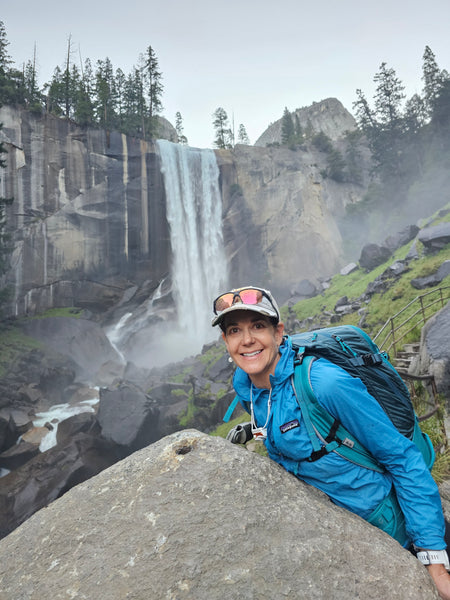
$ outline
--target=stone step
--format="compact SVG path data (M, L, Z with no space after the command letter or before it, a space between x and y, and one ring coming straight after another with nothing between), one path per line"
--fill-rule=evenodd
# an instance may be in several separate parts
M403 351L405 352L414 353L416 354L420 352L420 343L416 342L416 343L405 344L403 347Z
M410 361L403 359L399 358L395 358L394 363L394 365L396 368L400 368L406 370L408 369L410 365Z

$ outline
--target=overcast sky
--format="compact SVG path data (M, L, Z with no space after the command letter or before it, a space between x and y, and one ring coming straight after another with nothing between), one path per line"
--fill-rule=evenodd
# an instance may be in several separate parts
M225 0L148 0L144 2L127 2L115 0L80 0L70 3L53 2L49 0L3 0L0 18L5 24L9 44L8 51L18 68L31 57L36 43L40 86L50 80L55 66L63 66L69 34L76 51L73 60L90 58L92 63L109 56L115 69L120 67L127 75L149 45L154 48L163 77L163 115L174 124L177 110L182 114L185 133L191 146L213 147L212 113L221 105L237 128L243 122L253 144L270 123L280 118L286 106L290 111L329 97L337 97L350 112L359 87L371 101L374 90L373 78L383 61L393 68L405 85L408 97L422 89L421 74L423 52L426 45L430 46L440 67L450 71L450 0L357 0Z

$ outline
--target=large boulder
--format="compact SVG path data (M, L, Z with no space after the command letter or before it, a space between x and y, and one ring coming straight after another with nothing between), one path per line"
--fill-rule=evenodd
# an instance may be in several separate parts
M441 250L446 244L450 243L450 222L444 222L437 225L427 227L421 230L417 238L423 243L425 247L431 250Z
M120 384L117 388L113 389L104 388L100 390L100 400L97 415L97 420L100 426L102 437L122 448L124 456L153 442L161 436L158 434L159 410L154 400L133 384L126 382Z
M419 357L410 365L410 372L417 374L432 374L435 379L437 390L447 399L447 405L450 405L450 347L448 341L450 338L450 303L447 303L445 307L432 317L425 325L422 329L421 336L420 352Z
M400 231L387 237L384 241L383 245L387 246L392 252L404 245L416 237L420 230L417 225L408 225Z
M99 385L107 385L122 375L124 367L123 361L108 339L101 327L96 323L87 319L66 317L48 317L26 321L23 325L24 332L31 337L43 343L52 351L66 357L67 362L73 365L78 380L86 382L92 381Z
M362 249L361 254L359 260L360 267L365 269L369 271L384 263L391 255L391 250L387 246L370 243L365 245Z
M439 597L424 567L394 540L356 516L334 505L320 492L298 480L270 460L194 430L188 430L171 435L134 454L75 488L34 516L0 542L0 594L2 598L28 600L40 598L62 599L103 598L110 600L134 599L259 600L321 598L344 600L351 598L429 600Z

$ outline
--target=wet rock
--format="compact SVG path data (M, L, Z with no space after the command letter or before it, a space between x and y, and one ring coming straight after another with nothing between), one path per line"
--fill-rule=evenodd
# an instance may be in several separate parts
M291 297L298 298L298 299L314 297L318 293L317 288L314 283L313 283L308 279L304 279L297 283L291 291Z
M57 444L63 445L69 442L77 433L84 433L92 435L100 435L100 427L94 413L83 412L72 416L59 422L56 436Z
M446 260L448 261L444 261L435 273L429 276L425 277L412 279L410 283L415 288L421 290L426 288L435 286L442 282L442 280L450 274L450 260Z
M419 241L421 241L428 250L437 250L441 249L450 242L450 222L446 222L440 224L422 229L418 236Z
M348 304L348 297L346 296L344 296L337 300L337 301L335 305L335 309Z
M0 537L5 536L33 514L60 496L72 487L98 473L118 460L117 448L108 441L79 432L69 443L62 447L56 446L36 456L17 469L1 479L0 492Z
M107 385L122 373L123 369L122 361L103 331L97 323L84 319L78 319L67 317L49 317L47 318L30 320L23 325L24 332L35 339L42 342L51 350L61 356L65 357L65 367L69 364L72 377L70 378L69 373L60 368L60 381L53 375L50 379L54 388L59 392L73 382L74 378L73 369L79 381L94 381L100 385ZM40 388L45 389L45 371L41 376ZM52 369L48 367L49 375L53 374Z
M123 383L115 389L104 388L100 390L100 400L98 408L97 419L101 429L101 434L104 439L122 447L124 455L148 445L158 439L159 410L154 400L137 387L130 383Z
M0 467L11 471L20 467L40 453L38 444L25 441L21 441L20 443L16 444L0 454Z
M384 263L391 256L392 252L388 247L371 243L364 246L362 250L360 255L359 262L360 267L365 269L369 271Z
M402 229L401 231L386 238L383 245L387 247L393 252L397 249L406 244L412 240L416 237L420 230L418 226L414 225L409 225Z

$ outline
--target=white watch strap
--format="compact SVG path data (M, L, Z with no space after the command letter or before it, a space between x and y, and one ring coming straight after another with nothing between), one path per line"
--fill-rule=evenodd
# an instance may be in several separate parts
M417 557L420 562L425 565L436 564L443 564L447 570L450 570L449 559L446 550L438 550L440 551L432 550L424 550L417 552Z

